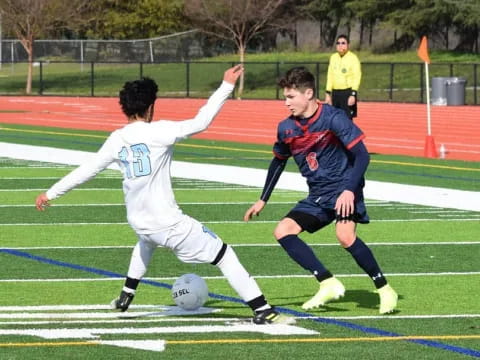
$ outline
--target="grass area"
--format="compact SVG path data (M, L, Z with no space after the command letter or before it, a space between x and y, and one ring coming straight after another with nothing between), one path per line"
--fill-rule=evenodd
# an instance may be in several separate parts
M160 84L159 96L168 97L205 97L217 86L217 80L225 69L238 61L238 55L232 54L185 63L159 63L155 64L123 63L101 63L43 62L41 67L35 67L33 81L33 93L49 95L108 96L116 96L125 82L143 76L150 76ZM414 51L391 54L378 54L360 50L358 54L362 62L362 84L359 92L361 101L421 102L424 77L424 68ZM274 99L279 97L275 80L291 66L305 65L316 75L321 98L326 80L326 72L330 53L279 52L275 53L247 54L244 98ZM477 95L473 87L480 56L472 54L458 54L447 52L433 52L431 56L432 62L429 71L431 77L442 77L459 76L467 79L465 98L468 104L474 103ZM25 87L26 63L6 64L0 70L2 78L1 94L22 94Z
M367 206L373 223L359 226L359 235L368 242L392 285L400 294L399 311L389 316L378 317L378 297L370 281L355 264L348 253L336 245L332 225L317 233L303 236L329 269L337 275L348 289L345 297L318 310L304 312L300 305L318 290L316 281L291 260L274 241L271 234L277 220L305 194L293 191L274 191L271 200L260 217L249 223L241 221L242 213L259 195L260 189L219 183L175 178L173 184L177 200L184 211L200 219L234 248L242 262L258 282L268 299L282 311L298 318L296 329L313 331L313 334L263 334L254 326L238 329L252 315L215 266L182 264L168 251L158 248L146 273L150 282L141 284L128 319L99 306L110 302L120 291L136 236L126 223L119 173L110 170L58 200L44 213L33 210L34 197L73 168L68 166L8 159L0 159L0 261L3 269L0 278L3 293L8 294L0 299L0 351L2 359L158 359L210 359L214 358L307 359L317 357L320 352L323 359L377 358L449 360L480 356L479 310L475 294L480 291L477 255L479 246L478 221L480 213L381 201L368 201ZM188 272L197 273L206 279L211 295L205 306L219 311L204 315L168 315L168 306L174 305L169 288L177 276ZM0 142L6 134L24 136L23 140L35 143L42 138L45 144L57 143L66 148L81 147L95 151L105 133L79 131L80 136L0 131ZM413 179L436 162L398 157L384 157L371 165L391 178L397 178L397 166L412 173L401 180ZM185 159L202 150L196 161L215 161L214 146L260 151L265 148L249 145L195 141L185 143L202 147L177 147L178 159ZM426 179L455 187L458 180L436 178L446 172L453 178L458 170L428 168ZM131 347L146 345L142 341L164 341L165 349L160 353ZM227 160L246 166L241 157L251 153L234 150ZM457 162L441 162L452 167L478 169L477 164ZM478 179L478 171L463 170L462 175ZM417 165L398 165L398 161ZM37 306L52 306L47 310Z

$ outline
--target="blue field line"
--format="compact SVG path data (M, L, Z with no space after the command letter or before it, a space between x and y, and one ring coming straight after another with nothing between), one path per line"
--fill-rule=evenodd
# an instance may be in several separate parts
M297 317L303 317L309 320L331 325L335 325L369 334L392 337L404 336L400 334L379 329L360 325L340 320L318 317L311 319L311 314L297 311L283 307L275 307L283 313ZM12 249L5 248L1 248L0 253L3 253L28 259L52 265L60 266L114 278L124 278L125 275L109 271L60 261L51 259ZM453 352L474 357L480 358L480 351L441 343L434 341L418 339L410 339L405 341ZM210 297L220 300L244 304L244 300L237 298L213 293L209 293ZM163 288L171 289L171 285L157 281L142 279L141 282L150 285Z

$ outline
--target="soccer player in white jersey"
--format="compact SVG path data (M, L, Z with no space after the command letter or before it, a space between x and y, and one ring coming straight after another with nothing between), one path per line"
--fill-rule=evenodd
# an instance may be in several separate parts
M112 163L117 163L123 171L123 186L128 222L138 235L138 241L133 250L125 283L119 297L112 301L112 308L122 311L127 310L134 296L140 281L145 274L154 250L159 246L171 249L181 261L188 263L209 263L217 266L233 288L254 312L253 322L257 324L276 323L293 323L295 319L281 314L267 302L256 282L239 261L233 249L198 221L182 213L175 200L171 184L170 169L174 143L206 129L218 113L233 90L237 80L244 70L242 65L237 65L225 71L222 84L211 96L193 119L183 121L153 120L154 106L158 89L157 85L152 79L146 78L126 83L120 93L120 102L123 112L128 119L128 124L122 128L112 132L93 159L77 168L56 183L47 191L36 198L36 208L42 212L49 205L49 201L55 199L90 179Z

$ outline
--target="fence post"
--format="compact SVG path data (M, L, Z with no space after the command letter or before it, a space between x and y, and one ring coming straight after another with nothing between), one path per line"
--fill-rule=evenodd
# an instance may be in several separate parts
M143 62L140 62L139 65L139 74L140 78L143 78Z
M91 65L91 69L90 73L91 72L90 76L91 84L91 96L94 97L94 63L92 60Z
M474 79L473 90L474 100L474 104L477 105L477 80L478 82L477 73L478 64L474 64Z
M393 101L393 96L394 78L394 68L395 64L393 63L391 63L390 66L390 83L389 96L389 100L392 101Z
M43 95L43 61L39 61L39 95Z
M186 61L186 97L188 98L190 95L190 61Z
M280 76L280 64L277 60L276 65L276 74L277 80ZM279 100L279 88L277 84L276 87L276 100Z

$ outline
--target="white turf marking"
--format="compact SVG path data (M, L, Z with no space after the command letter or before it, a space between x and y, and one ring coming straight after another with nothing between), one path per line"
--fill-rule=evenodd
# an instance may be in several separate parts
M184 333L197 333L201 334L210 333L227 333L240 332L261 333L271 335L318 335L319 332L290 325L268 325L260 326L253 324L233 324L231 325L204 325L182 326L160 327L132 328L82 328L72 329L68 328L56 329L0 329L0 335L8 335L36 336L46 339L93 339L97 338L101 335L118 334L122 335L127 334L161 334Z
M393 201L404 203L468 210L480 211L480 192L412 185L397 184L384 182L367 180L365 187L365 197L369 199ZM174 177L212 181L248 186L263 187L266 171L262 169L254 169L222 165L191 163L173 160L171 170ZM0 142L0 156L25 160L40 161L48 160L57 163L66 163L70 165L78 165L88 161L96 154L89 152L52 148L46 147L4 143ZM308 190L305 181L300 174L285 171L282 175L276 187L282 189L306 192ZM113 164L109 168L118 170L118 166Z
M250 201L248 202L178 202L179 205L250 205L253 203ZM59 204L51 205L57 207L79 207L100 206L104 207L113 206L124 206L123 202L119 203L97 203L75 204ZM14 204L10 205L0 205L0 208L15 207L34 207L34 204ZM295 204L297 201L283 201L285 202L279 201L273 201L268 204Z
M174 306L157 306L155 312L140 312L136 311L118 312L73 312L57 313L51 312L43 313L21 312L17 312L13 313L9 312L5 313L0 313L0 319L130 319L156 317L175 316L185 316L209 314L221 311L220 309L202 307L194 311L186 311Z
M14 318L15 312L22 312L27 315L32 319L37 315L46 315L47 318L52 317L54 321L38 321L0 322L1 325L18 324L37 324L66 323L109 323L128 322L132 323L133 319L125 317L112 320L107 319L103 320L78 320L80 317L75 316L75 313L67 313L67 319L73 319L70 321L64 321L54 320L60 318L66 313L36 313L39 311L74 311L97 310L110 310L109 305L97 304L95 305L50 305L28 306L0 306L0 312L8 312L1 315L10 318ZM319 319L323 318L332 319L423 319L450 318L479 318L480 314L426 314L424 315L404 315L378 316L374 315L370 316L358 315L360 316L302 316L296 318L298 319ZM160 313L146 313L149 319L141 319L135 318L134 321L155 322L226 322L233 325L237 322L245 321L245 318L221 318L217 317L213 318L201 317L175 317L167 318ZM129 308L138 310L145 309L160 309L167 308L169 306L149 305L133 305ZM106 313L87 313L86 318L101 318L100 314ZM199 314L202 312L196 311L183 311L183 313L192 314ZM131 312L132 317L141 315L144 313L138 312ZM122 313L112 313L119 316Z
M480 241L454 241L449 242L385 242L368 242L368 246L401 246L422 245L420 246L429 245L480 245ZM55 249L114 249L133 248L133 244L129 246L121 245L97 246L48 246L26 247L8 247L8 249L19 250ZM278 243L270 243L266 244L262 243L246 243L242 244L228 244L233 247L279 247ZM327 246L339 246L339 243L309 243L309 246L313 247L318 246L322 247Z
M107 345L120 347L124 347L136 349L152 351L161 352L165 350L165 346L166 340L124 340L108 341L102 340L97 343L104 345Z
M19 247L3 247L14 250L27 250L50 249L123 249L127 248L130 249L134 246L133 244L128 246L124 245L93 246L41 246ZM413 246L418 245L422 246L429 245L480 245L480 241L461 241L449 242L397 242L381 243L369 242L368 246ZM229 244L233 247L278 247L278 243L270 243L266 244L262 243L252 243L250 244L247 243L243 244ZM332 246L337 247L340 245L336 243L309 243L309 246L316 247L327 247Z
M87 282L110 281L124 281L124 278L118 278L107 277L103 278L68 278L52 279L48 278L40 279L0 279L0 283L10 283L33 282ZM475 276L480 275L480 272L434 272L428 273L424 272L422 273L385 273L385 276L394 277L406 277L429 276ZM282 275L260 275L254 274L255 279L268 279L301 278L310 278L313 276L308 274L302 275L294 275L290 274ZM367 275L362 273L363 274L336 274L335 277L348 278L367 277ZM177 279L177 277L153 277L151 278L145 278L146 280L159 281L173 281ZM204 279L216 280L217 279L226 279L222 276L203 276Z
M128 225L128 222L90 222L86 223L80 222L73 222L67 223L61 222L63 223L50 223L46 224L38 223L6 223L0 224L0 227L5 226L75 226L79 225L83 226L104 225ZM465 221L478 221L478 215L468 215L471 216L475 216L472 218L457 218L453 219L445 218L430 218L408 219L375 219L370 221L370 223L385 222L385 223L392 222L400 223L405 222L447 222L454 221L452 222ZM277 224L279 220L265 221L254 220L249 222L241 221L202 221L203 224L240 224L247 225L251 226L255 224Z

